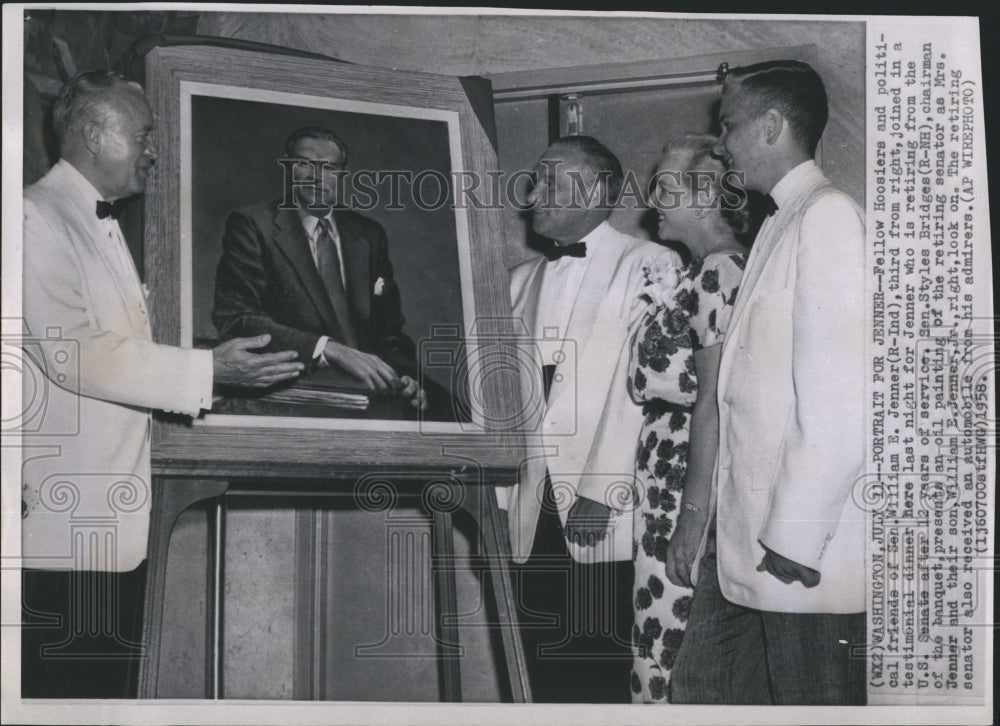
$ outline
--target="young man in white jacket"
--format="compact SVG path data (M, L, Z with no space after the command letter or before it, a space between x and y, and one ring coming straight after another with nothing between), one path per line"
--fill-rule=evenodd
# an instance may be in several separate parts
M827 98L822 80L806 63L778 60L737 69L726 79L720 109L721 136L716 151L745 173L745 187L772 196L777 210L763 223L751 250L721 354L718 389L720 436L715 476L717 559L710 552L703 560L689 623L673 674L672 698L677 703L865 704L865 514L851 496L864 463L865 227L862 212L849 196L833 187L812 159L827 120Z

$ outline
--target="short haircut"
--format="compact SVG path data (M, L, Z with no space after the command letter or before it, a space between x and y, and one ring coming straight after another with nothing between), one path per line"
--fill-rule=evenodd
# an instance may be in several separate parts
M828 100L823 81L813 68L804 62L791 60L779 60L760 63L733 69L726 77L726 86L734 81L738 83L739 90L747 95L748 111L752 118L758 118L771 108L777 109L787 120L799 145L813 156L828 120Z
M606 205L614 205L617 201L622 188L624 177L621 163L614 153L595 138L588 136L579 135L559 137L551 146L558 146L573 149L581 153L588 168L593 171L597 178L605 180Z
M287 139L285 145L285 153L290 158L295 155L295 146L301 140L305 138L329 141L335 143L341 151L343 158L343 162L346 163L348 156L348 150L346 144L331 131L323 127L313 126L297 128Z
M52 112L53 129L62 149L75 136L85 123L91 122L106 126L116 117L120 101L115 95L123 86L142 95L143 89L139 84L109 70L100 69L79 73L62 87L53 103Z
M687 173L693 171L713 172L699 179L709 179L718 199L722 199L726 191L722 185L722 180L727 171L727 167L723 160L713 152L718 140L714 135L691 133L669 139L663 148L663 155L671 154L679 157L682 167L673 171L681 172L682 182L692 194L697 193L694 176ZM749 199L745 195L736 208L720 203L720 215L729 226L740 241L748 245L746 238L751 242L760 224L755 222Z

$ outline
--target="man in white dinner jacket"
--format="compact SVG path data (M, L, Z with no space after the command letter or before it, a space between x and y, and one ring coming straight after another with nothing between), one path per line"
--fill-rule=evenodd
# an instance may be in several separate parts
M25 439L22 491L22 554L25 627L22 632L22 695L26 697L120 697L133 695L128 659L121 658L137 638L150 512L150 408L195 415L211 407L213 383L261 387L296 376L303 367L292 351L258 355L249 351L267 345L268 336L232 340L212 350L187 349L153 343L144 291L117 222L116 201L143 192L156 159L153 118L141 87L108 71L90 71L73 78L61 90L53 106L53 124L62 157L44 177L24 191L23 282L25 333L24 382L34 382L38 406L30 438Z
M511 271L512 312L535 342L540 359L522 378L525 411L539 411L528 437L537 447L530 451L517 486L497 488L502 510L507 510L514 561L529 565L519 571L521 599L530 609L559 615L561 621L552 629L524 629L534 700L600 701L615 697L628 700L629 643L627 633L631 624L632 494L636 447L643 410L631 401L626 387L629 326L646 264L665 269L680 266L679 256L668 248L618 232L607 221L624 181L620 163L611 151L590 136L560 138L545 151L535 169L536 183L529 197L534 232L550 241L544 256L520 264ZM626 628L621 637L612 630L616 620Z
M795 61L774 61L736 69L726 78L720 109L721 136L716 151L745 173L746 188L771 195L776 208L759 231L750 254L721 355L719 376L720 438L715 478L717 555L703 558L688 627L672 676L672 698L677 703L865 704L865 514L852 495L864 463L865 229L862 212L851 198L831 185L813 159L827 119L827 96L821 79L809 65Z

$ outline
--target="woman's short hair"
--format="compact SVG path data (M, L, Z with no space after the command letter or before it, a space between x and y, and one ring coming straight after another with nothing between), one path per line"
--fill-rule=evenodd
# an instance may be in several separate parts
M720 205L720 213L723 219L731 228L738 239L748 247L763 220L763 214L759 209L759 203L752 202L753 196L742 187L738 173L729 174L725 163L714 151L718 141L715 136L707 134L689 133L668 140L663 149L663 155L675 155L682 161L683 167L674 171L681 173L681 181L694 196L699 185L703 191L705 181L707 181ZM693 171L708 172L704 175L689 174ZM725 177L727 186L722 186Z

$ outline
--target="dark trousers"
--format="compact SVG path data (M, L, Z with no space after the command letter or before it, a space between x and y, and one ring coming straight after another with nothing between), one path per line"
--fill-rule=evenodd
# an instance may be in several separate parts
M22 632L21 688L22 698L135 698L137 694L138 671L141 654L141 631L146 567L144 563L134 571L123 573L75 571L22 570Z
M631 599L633 568L631 561L585 565L572 560L561 532L561 523L551 498L551 491L546 481L546 495L531 555L527 563L513 566L512 572L519 601L519 616L533 700L537 702L597 703L628 702L631 665L630 634L633 618Z
M866 660L863 652L866 634L866 614L803 614L760 611L733 604L723 597L718 581L716 555L710 550L702 560L687 627L671 678L671 702L697 704L860 705L866 704Z

